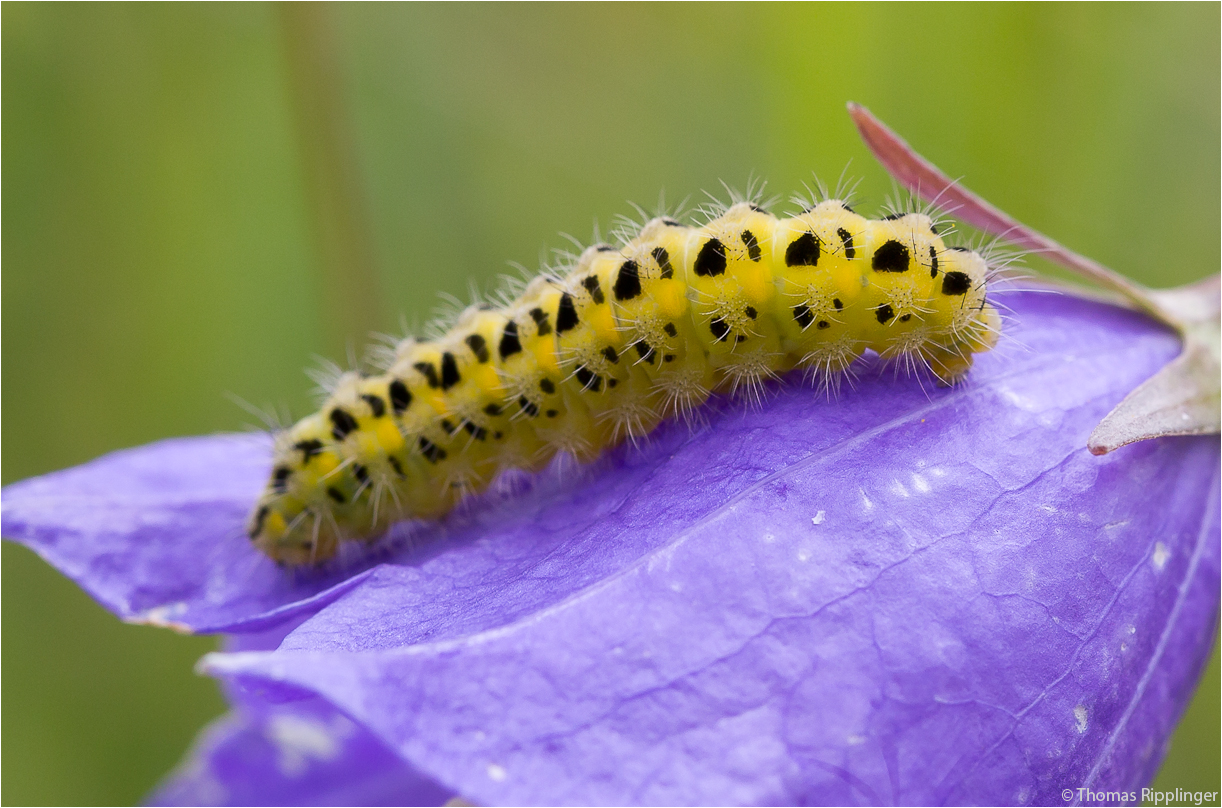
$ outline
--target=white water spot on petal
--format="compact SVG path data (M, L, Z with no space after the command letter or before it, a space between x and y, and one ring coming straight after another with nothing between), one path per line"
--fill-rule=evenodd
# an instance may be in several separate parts
M800 562L804 562L808 561L811 557L811 552L809 548L805 547L800 547L797 552L797 558Z
M487 768L488 777L494 781L500 782L506 779L507 775L507 771L502 766L495 764L489 764Z
M912 474L911 479L912 486L918 493L928 493L931 491L931 487L926 479L922 475L916 474Z
M815 516L811 520L813 525L819 525L823 523L825 515L825 510L819 510Z
M874 505L866 493L864 489L858 488L861 495L864 508L868 511L873 509Z
M328 726L319 721L292 714L275 715L268 721L264 733L270 742L276 747L279 754L277 764L280 771L285 777L298 777L306 771L311 759L326 761L334 759L340 752L339 742L332 734Z
M1037 422L1042 426L1054 426L1060 423L1063 419L1063 414L1056 410L1049 410L1037 416Z
M161 628L168 628L179 633L188 634L193 633L191 627L183 623L177 619L187 612L188 604L183 601L153 607L138 614L129 619L129 622L149 625Z
M1073 708L1073 712L1076 728L1079 734L1085 734L1088 723L1087 708L1081 704Z
M852 746L863 745L866 741L866 737L859 735L851 735L846 737L846 741L848 745Z
M1003 387L1000 391L1005 400L1015 407L1024 411L1034 411L1041 409L1041 405L1035 399L1015 388Z
M646 569L650 572L661 571L668 572L670 571L675 552L675 546L672 544L660 549L649 558Z
M204 756L193 756L175 770L171 776L174 780L185 780L191 783L192 798L200 805L222 805L230 802L229 792Z
M1170 557L1171 553L1168 547L1160 541L1155 544L1151 560L1154 567L1157 572L1161 572L1165 567Z
M906 498L910 496L910 494L903 484L898 479L892 482L891 490L895 495Z

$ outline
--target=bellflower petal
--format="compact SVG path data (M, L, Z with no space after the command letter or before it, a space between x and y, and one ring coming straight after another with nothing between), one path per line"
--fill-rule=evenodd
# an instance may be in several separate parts
M963 388L924 391L916 382L870 377L829 405L796 385L780 392L759 412L722 407L695 436L671 424L641 451L623 450L567 481L554 481L447 521L445 536L376 569L290 632L276 650L209 655L204 669L263 699L312 705L319 697L373 733L418 771L477 803L1062 803L1065 789L1135 789L1149 782L1207 656L1216 621L1219 583L1219 441L1215 437L1163 438L1094 458L1085 448L1091 429L1126 393L1177 354L1177 339L1136 314L1079 299L1007 295L1018 316L1010 348L983 357Z
M3 537L25 544L74 581L108 609L127 621L167 626L186 631L211 632L258 629L297 617L321 606L360 580L362 567L351 567L326 574L290 575L253 551L244 535L243 522L268 473L271 443L265 435L226 435L165 440L152 445L116 452L84 465L6 486L1 500Z
M421 776L370 733L319 700L295 703L290 707L265 705L260 709L238 709L216 721L203 731L186 763L168 777L148 800L153 805L441 805L453 794Z

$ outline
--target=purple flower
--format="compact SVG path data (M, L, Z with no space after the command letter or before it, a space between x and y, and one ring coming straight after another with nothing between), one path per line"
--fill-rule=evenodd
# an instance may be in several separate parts
M855 387L830 402L792 381L756 410L726 401L709 407L701 429L666 424L643 448L623 448L587 467L549 472L432 525L400 527L396 551L327 573L286 573L255 554L242 535L241 523L268 469L267 439L220 437L168 441L11 486L3 494L3 534L33 548L124 619L231 634L229 649L201 662L229 691L235 710L204 733L187 762L153 797L168 803L431 803L456 795L480 803L1034 803L1075 803L1078 788L1132 791L1150 782L1205 661L1215 628L1220 578L1219 438L1162 437L1095 458L1085 448L1092 429L1127 393L1178 354L1177 337L1138 314L1069 297L1012 292L1004 297L1016 314L1001 348L981 357L967 384L947 391L867 368Z

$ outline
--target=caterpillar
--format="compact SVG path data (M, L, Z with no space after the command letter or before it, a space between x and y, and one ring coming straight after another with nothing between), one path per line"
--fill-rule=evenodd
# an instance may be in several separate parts
M344 541L370 541L399 519L441 517L467 494L482 490L504 469L539 470L561 451L587 462L612 445L647 434L663 419L689 417L715 391L757 390L763 380L802 368L829 384L867 350L929 369L941 384L952 385L967 373L974 355L995 346L1001 318L986 298L987 261L973 249L945 244L934 219L926 212L899 213L873 220L862 217L841 199L797 199L800 213L780 220L752 200L706 210L704 224L690 224L662 215L569 258L564 267L534 277L505 305L472 304L439 339L405 338L389 349L375 374L342 373L319 410L275 434L271 475L248 520L247 533L257 548L284 566L314 565L332 558Z

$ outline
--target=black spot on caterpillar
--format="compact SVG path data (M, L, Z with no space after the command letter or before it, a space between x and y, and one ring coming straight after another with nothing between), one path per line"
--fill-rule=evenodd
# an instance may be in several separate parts
M660 279L669 279L673 277L673 268L670 262L669 254L665 248L657 247L651 253L660 268ZM678 226L677 224L672 226Z
M791 267L798 266L817 266L820 253L820 243L813 233L807 232L792 241L786 249L786 264Z
M727 263L724 246L719 239L713 238L704 243L695 259L694 271L697 276L717 276L724 273Z
M540 308L535 308L530 310L530 315L536 325L538 336L542 337L551 333L551 327L549 323L547 313Z
M502 361L517 353L521 352L522 348L518 335L518 327L515 321L510 320L505 326L502 335L498 350Z
M943 280L942 287L942 293L946 295L955 296L965 294L970 288L972 284L971 278L966 274L962 272L955 271L946 273Z
M449 352L445 352L442 357L442 369L441 386L442 390L447 390L458 384L461 379L458 371L456 359L453 354Z
M366 402L370 409L373 417L377 418L383 416L385 412L385 404L381 397L373 394L362 394L361 399Z
M605 300L598 277L596 276L588 276L582 282L583 287L588 291L592 299L595 304L602 304Z
M741 238L748 251L749 261L758 262L762 259L762 253L755 235L749 230L744 230L741 234Z
M837 230L837 235L840 236L846 259L854 259L856 255L852 234L847 230L842 228Z
M358 426L356 421L349 413L342 409L336 408L331 411L330 415L330 419L333 425L331 432L332 436L338 441L343 441L348 434L357 430Z
M422 454L431 462L436 463L446 458L446 452L434 444L429 440L423 436L418 439L418 444Z
M621 265L613 291L618 301L630 300L642 294L639 276L639 267L635 261L628 260Z
M467 336L464 340L473 353L476 357L478 362L483 363L488 362L490 357L484 337L478 334L474 334Z
M262 531L263 525L266 518L270 511L269 506L261 505L256 511L249 530L249 535L252 540L256 539Z
M685 417L715 392L759 385L770 376L801 368L830 378L868 351L927 367L942 383L954 383L970 369L973 355L993 347L1000 320L986 298L987 264L975 251L945 244L929 217L915 212L868 220L839 200L825 200L782 219L747 201L715 212L707 222L689 226L671 218L656 218L612 245L591 246L558 273L537 278L505 306L472 305L437 340L404 339L373 373L344 373L319 411L277 435L272 473L246 527L256 547L284 564L312 564L331 558L342 542L371 540L397 519L442 517L462 497L481 490L506 468L539 469L560 451L586 461L625 438L646 435L664 418ZM913 270L927 257L930 273Z
M321 452L323 445L321 441L312 439L300 441L294 444L294 448L303 453L302 463L304 464L309 462L311 458Z
M906 246L895 240L889 240L875 251L872 261L873 270L887 272L906 272L909 267L909 252Z
M410 392L402 380L394 379L390 384L388 389L393 411L395 415L399 415L410 406L412 399Z
M556 323L556 330L558 334L562 334L575 328L579 323L578 317L572 296L567 292L562 295L559 305Z
M416 370L425 376L429 387L436 388L440 386L440 383L435 366L427 362L419 362L412 365Z

